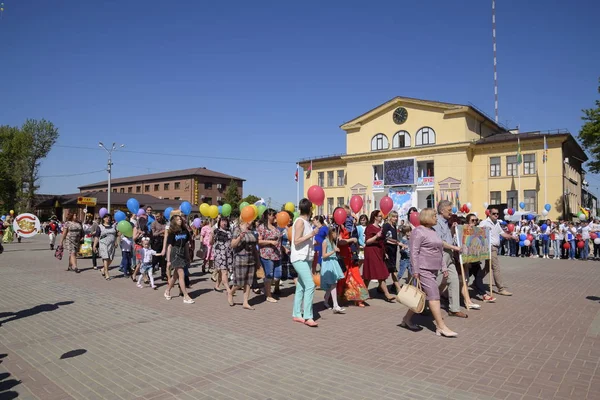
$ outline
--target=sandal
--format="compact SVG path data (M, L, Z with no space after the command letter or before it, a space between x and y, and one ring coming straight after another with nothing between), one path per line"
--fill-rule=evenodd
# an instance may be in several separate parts
M251 306L243 306L244 309L251 310L255 310L255 308Z
M165 290L164 295L165 299L167 300L171 300L172 297L170 295L169 296Z
M385 301L389 303L394 303L396 302L396 298L394 297L388 298L386 297Z
M293 320L294 322L298 322L304 324L306 321L302 318L297 317L293 317Z
M75 268L74 271L75 273L79 273L82 271L77 268Z
M304 322L304 324L310 327L318 327L318 323L311 319L312 320L308 320Z

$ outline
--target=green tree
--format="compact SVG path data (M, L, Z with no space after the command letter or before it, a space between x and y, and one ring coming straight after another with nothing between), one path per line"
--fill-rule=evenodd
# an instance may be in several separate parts
M251 194L242 199L242 202L246 202L250 204L253 204L262 199L254 195Z
M238 187L237 183L233 180L231 180L224 193L223 198L223 202L231 205L233 210L237 210L239 206L240 200L240 196L238 192Z
M0 126L0 213L5 214L11 209L18 211L20 210L19 204L23 197L23 180L26 170L26 156L29 143L29 137L17 127L4 126Z
M27 152L25 160L26 166L26 172L23 180L24 202L25 209L29 211L33 209L36 190L40 187L37 184L39 177L39 168L41 164L41 160L46 157L59 137L58 130L51 122L44 120L27 119L21 129L27 136L30 143Z
M592 155L592 160L587 163L591 173L596 173L600 172L600 100L595 100L595 108L586 109L582 110L584 114L582 118L585 122L580 131L578 136L584 146ZM600 85L597 90L600 94Z

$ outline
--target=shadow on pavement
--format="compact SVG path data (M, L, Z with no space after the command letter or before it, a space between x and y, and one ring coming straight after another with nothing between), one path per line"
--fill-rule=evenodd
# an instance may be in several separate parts
M3 313L2 317L11 316L11 317L5 320L0 322L0 326L3 324L27 317L28 317L42 313L57 310L61 306L69 305L74 303L74 301L67 301L63 302L59 302L54 304L43 304L27 309L19 311L15 313Z
M587 296L586 299L594 301L600 301L600 297L594 296Z
M88 351L85 349L74 349L76 350L72 350L61 355L60 359L62 360L63 359L72 358L86 353Z
M0 400L11 400L19 397L19 393L15 391L11 390L13 388L18 385L22 383L21 381L14 379L9 379L12 374L5 372L0 374ZM2 360L7 357L7 354L0 354L0 363L2 363Z

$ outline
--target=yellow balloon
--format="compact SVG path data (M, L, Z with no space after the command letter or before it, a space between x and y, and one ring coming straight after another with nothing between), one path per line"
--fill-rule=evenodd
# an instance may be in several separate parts
M199 208L201 214L206 217L209 216L209 211L210 207L209 204L205 203L202 203Z
M259 214L258 207L256 205L252 205L250 206L254 211L254 218L252 219L256 219L257 218Z
M218 208L219 207L215 205L211 205L209 208L208 212L208 216L213 219L218 217L219 213Z
M10 210L10 215L14 215L14 210Z
M293 213L295 211L295 207L293 203L289 202L287 202L284 206L284 210L288 211Z

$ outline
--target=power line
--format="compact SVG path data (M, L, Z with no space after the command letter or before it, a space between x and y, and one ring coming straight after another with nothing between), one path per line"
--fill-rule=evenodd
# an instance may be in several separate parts
M261 162L269 163L288 164L296 164L296 161L269 160L263 159L254 159L231 157L206 156L202 155L178 154L158 152L132 151L134 150L123 150L119 149L118 152L135 154L150 155L164 156L179 157L188 157L192 158L225 160L236 161ZM86 150L92 150L97 151L97 148L79 146L57 145L55 146L57 147Z
M73 174L57 175L41 176L38 178L49 178L68 177L76 176L87 175L102 172L107 171L104 169L100 170L81 173Z

